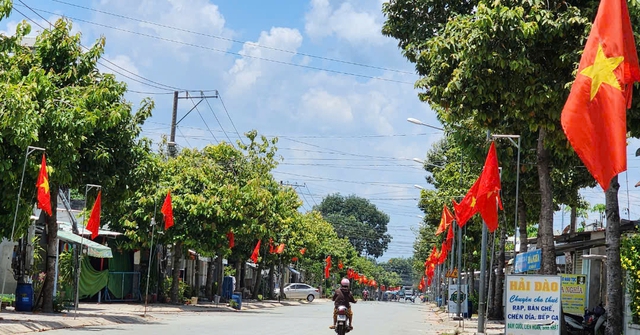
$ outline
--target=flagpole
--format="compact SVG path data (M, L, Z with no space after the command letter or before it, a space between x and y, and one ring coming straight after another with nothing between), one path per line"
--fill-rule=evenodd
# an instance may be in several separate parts
M28 156L33 152L38 150L41 151L45 151L45 149L40 147L28 146L25 153L25 157L23 167L21 180L18 193L15 212L10 239L11 244L13 247L13 241L15 229L19 207L21 192L23 185L27 161ZM1 294L4 294L6 279L7 269L4 269L3 281ZM9 261L9 267L11 263L10 258L12 257L10 252Z
M84 207L82 228L81 239L77 264L76 275L76 283L75 302L74 307L75 311L74 320L77 318L79 299L79 288L81 268L81 263L83 251L84 237L85 228L86 222L87 198L89 190L94 188L101 189L101 185L90 184L86 184L85 189Z

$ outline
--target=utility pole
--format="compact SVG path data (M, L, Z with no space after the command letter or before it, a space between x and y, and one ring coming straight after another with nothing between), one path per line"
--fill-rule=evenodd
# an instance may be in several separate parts
M177 152L175 138L176 126L198 106L204 99L213 98L219 98L218 91L214 91L214 95L204 95L203 91L199 96L190 96L189 91L186 91L184 96L180 96L180 91L174 91L174 96L172 112L172 119L170 132L170 136L168 144L169 150L170 155L174 157ZM177 118L178 102L181 99L196 99L200 99L183 117L178 120Z

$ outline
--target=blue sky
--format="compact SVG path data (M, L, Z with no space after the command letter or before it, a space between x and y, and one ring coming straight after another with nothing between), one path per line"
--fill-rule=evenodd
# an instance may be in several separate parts
M201 104L179 124L176 143L184 147L200 147L218 140L238 139L230 118L240 134L254 128L262 134L279 137L279 151L284 160L274 173L278 180L307 185L299 190L308 209L329 193L354 194L368 198L392 218L388 228L393 240L383 260L393 257L411 256L415 230L419 224L421 212L416 207L419 193L414 184L426 186L423 169L412 158L423 157L432 144L441 137L438 131L406 122L410 116L434 125L439 125L435 115L426 104L420 103L412 83L417 79L412 66L403 58L394 41L381 35L380 31L384 18L380 12L382 0L335 0L273 1L245 0L240 7L239 1L171 0L111 0L87 1L21 0L51 22L61 15L74 18L74 29L82 33L82 44L89 45L100 35L107 37L105 58L119 67L103 61L103 71L115 72L119 79L128 83L130 90L146 93L129 93L127 98L135 104L148 95L157 102L153 116L145 126L145 135L156 140L169 132L173 89L208 90L218 90L229 114L228 118L219 98ZM638 159L633 155L640 144L634 140L629 150L631 218L640 213L633 205L639 194L633 186L640 179ZM16 24L25 18L15 11L2 25L3 33L14 33ZM47 28L46 22L16 0L16 9ZM605 203L600 190L585 190L584 194L591 203ZM197 100L180 100L178 118L184 116ZM621 207L627 207L625 175L621 175ZM556 229L561 229L562 216L560 212L556 216ZM42 30L33 24L33 31Z

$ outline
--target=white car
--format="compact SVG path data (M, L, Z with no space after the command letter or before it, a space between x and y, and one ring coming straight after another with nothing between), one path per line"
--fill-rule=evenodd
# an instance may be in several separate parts
M301 283L292 283L284 287L284 293L287 299L305 299L311 303L319 294L319 290L309 285ZM276 288L275 292L277 296L280 294L280 290Z

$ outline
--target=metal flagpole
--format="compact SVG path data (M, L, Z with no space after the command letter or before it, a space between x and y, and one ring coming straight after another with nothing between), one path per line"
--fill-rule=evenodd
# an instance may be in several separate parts
M90 184L86 184L85 191L84 205L83 218L82 228L81 239L77 264L76 277L76 283L75 302L74 306L75 312L74 319L78 318L77 317L79 300L79 288L81 269L81 262L83 254L84 235L86 222L87 198L89 190L94 188L101 189L101 185Z
M25 153L25 157L23 166L22 175L17 198L16 206L12 228L11 234L10 238L11 246L13 246L13 241L15 229L19 207L21 192L23 185L27 161L28 156L33 152L38 150L41 151L45 151L45 149L40 147L28 146ZM9 269L4 269L3 282L2 286L2 290L0 293L4 294L6 279L6 275ZM10 254L8 263L10 267L11 261L11 253Z

